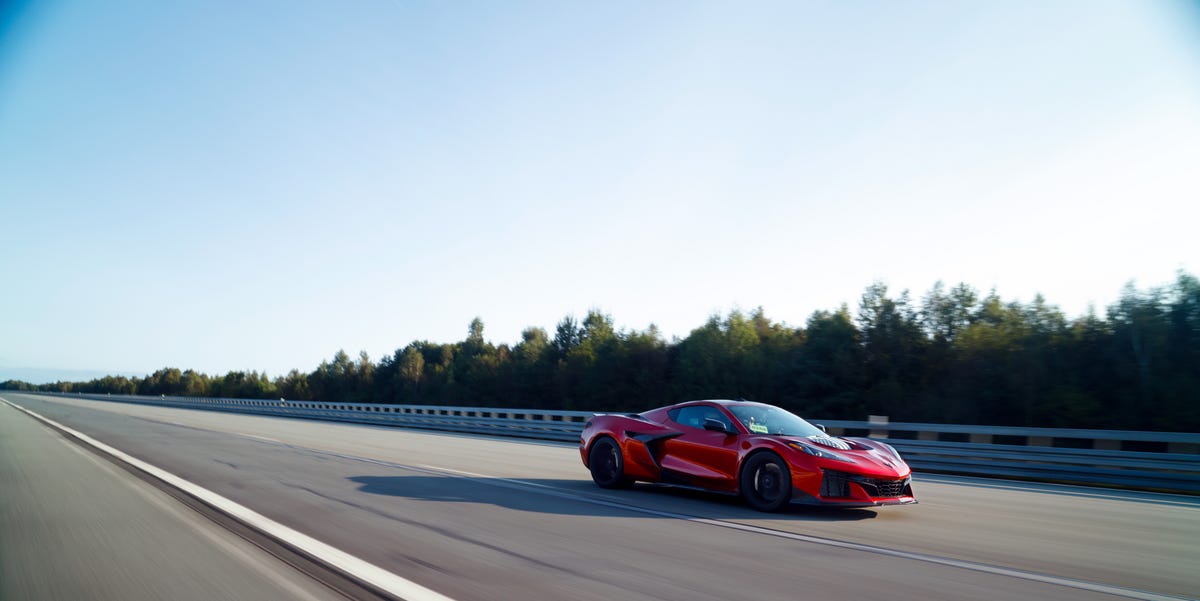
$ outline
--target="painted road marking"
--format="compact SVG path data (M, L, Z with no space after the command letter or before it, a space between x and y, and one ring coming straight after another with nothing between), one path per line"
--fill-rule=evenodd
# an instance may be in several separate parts
M283 444L280 440L268 437L245 433L233 432L232 434L243 437L264 441Z
M468 478L481 484L524 491L534 491L550 496L664 518L675 519L803 542L871 553L1049 584L1145 601L1187 601L1187 598L1074 579L969 561L794 533L775 529L643 507L579 494L569 490L531 482L428 465L415 466L337 452L325 449L281 441L274 441L284 446L321 453L340 458L433 475L449 477ZM231 433L218 430L211 431L221 433Z
M106 473L110 474L114 480L126 483L133 492L152 505L172 517L198 535L203 537L226 554L234 557L289 594L291 598L308 601L319 601L295 583L293 579L282 574L261 557L255 556L213 531L213 522L204 519L194 512L185 512L177 502L143 481L133 478L126 472L120 470L111 463L63 438L58 438L59 442L73 453L80 456ZM237 536L233 534L226 534L230 537Z
M415 466L284 443L286 446L318 452L341 458L439 476L465 478L486 485L523 491L534 491L549 496L654 516L685 521L821 545L894 557L1071 588L1143 601L1189 601L1187 598L1003 567L975 562L801 534L735 522L708 518L632 505L579 494L568 490L541 484L442 467L426 465Z
M1 398L5 403L49 425L69 434L79 440L143 471L258 530L301 550L335 568L382 590L409 601L454 601L449 597L438 593L325 543L276 522L244 506L94 439L84 434Z
M1185 598L1049 575L961 560L800 534L745 524L641 507L580 495L550 486L452 469L424 465L420 466L396 466L451 477L469 478L476 482L513 489L533 489L542 494L640 513L805 542L901 558L1078 589L1145 601L1187 601Z

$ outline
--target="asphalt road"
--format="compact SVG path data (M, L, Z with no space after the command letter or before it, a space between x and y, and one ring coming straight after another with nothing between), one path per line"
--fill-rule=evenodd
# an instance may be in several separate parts
M0 600L96 599L101 600L164 599L206 601L217 599L297 599L310 601L341 598L328 589L192 511L181 506L178 502L7 405L0 403Z
M0 396L85 433L341 549L455 599L850 599L1045 599L1154 598L1134 590L1193 599L1200 591L1200 502L1196 498L1046 485L917 475L914 486L921 505L850 511L795 510L779 515L762 515L724 497L640 485L629 491L602 491L591 483L574 447L560 444L441 434L376 427L4 393ZM48 469L33 451L6 448L0 466L15 461L26 474ZM136 548L169 545L176 537L147 529L121 543ZM38 508L10 503L1 489L5 522ZM82 523L100 523L120 514L122 504L108 504ZM105 572L107 557L77 564L88 572ZM0 414L3 426L27 418L6 407ZM9 537L5 529L0 564L10 571ZM49 562L70 542L37 551ZM216 574L197 562L196 574Z

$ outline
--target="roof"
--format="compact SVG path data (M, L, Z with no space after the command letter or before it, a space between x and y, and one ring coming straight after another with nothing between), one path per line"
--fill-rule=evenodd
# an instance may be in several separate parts
M695 403L710 403L724 406L735 405L766 405L768 404L742 399L733 400L727 399L703 399L699 400L689 401L678 403L680 405Z

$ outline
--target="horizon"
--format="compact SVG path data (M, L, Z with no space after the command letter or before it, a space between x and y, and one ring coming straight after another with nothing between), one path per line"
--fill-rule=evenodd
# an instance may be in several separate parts
M272 378L278 378L293 370L308 374L319 365L315 363L310 370L298 365L275 374L255 367L236 368L219 372L212 372L181 365L165 365L142 371L129 370L77 369L39 366L31 367L5 365L0 357L0 382L13 380L33 385L42 385L63 382L86 382L109 376L115 377L144 378L158 370L174 368L184 371L190 370L213 376L219 376L229 372L260 373ZM1102 319L1107 320L1107 312L1116 299L1102 308L1091 306L1083 312L1074 315L1066 313L1051 299L1043 298L1049 308L1061 312L1069 323L1085 317L1092 311ZM367 354L374 364L415 342L430 342L436 344L456 344L466 339L465 334L462 338L450 340L411 340L381 354ZM981 290L971 287L982 299L994 291L1005 305L1017 303L1027 307L1040 293L1029 299L1007 298L998 290ZM888 287L889 298L898 298L901 294L908 293L915 309L919 311L921 300L929 290L915 296L910 289L894 290ZM1134 287L1137 293L1142 294L1168 287L1171 282L1164 282L1148 286L1139 286L1131 280L1125 285ZM727 317L736 311L748 315L760 307L750 308L732 307L723 312L714 312L706 319ZM857 305L847 301L835 307L814 310L813 315L819 312L836 312L845 306L856 319L858 312ZM677 344L705 323L695 325L686 335L658 335L667 344ZM329 353L321 361L329 360L338 352L345 352L353 357L367 350L342 347ZM488 336L485 322L484 338L489 344L515 346L521 339L498 341ZM798 330L804 329L805 324L771 320L779 325ZM643 329L617 327L618 332L641 332L655 326L653 322ZM611 318L616 317L598 308L591 308ZM542 328L552 336L554 327ZM942 282L947 289L959 285ZM1179 269L1176 275L1192 275ZM579 320L584 315L565 315ZM28 377L29 374L41 374Z

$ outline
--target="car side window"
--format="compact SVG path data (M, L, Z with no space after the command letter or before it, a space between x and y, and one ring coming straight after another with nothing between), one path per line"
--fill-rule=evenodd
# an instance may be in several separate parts
M726 424L730 430L734 430L733 424L721 411L714 407L705 405L700 405L680 408L669 413L669 417L678 424L703 430L705 419L710 418L714 418Z

